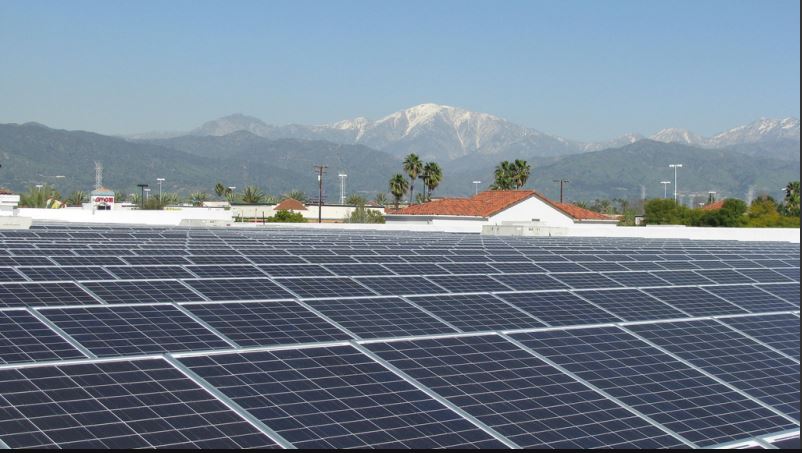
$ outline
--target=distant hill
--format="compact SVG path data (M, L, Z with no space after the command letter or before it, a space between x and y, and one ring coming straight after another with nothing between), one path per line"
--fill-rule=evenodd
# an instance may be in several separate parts
M401 171L400 158L360 145L347 145L318 140L284 139L272 140L244 131L218 136L191 135L172 138L130 141L89 132L57 130L36 124L0 124L0 185L20 192L35 184L53 182L64 195L74 190L90 190L94 182L94 160L104 164L104 184L113 189L129 193L137 191L136 183L148 183L155 187L157 177L167 178L164 191L177 191L186 195L194 191L212 192L216 181L240 188L254 183L268 193L277 194L294 189L302 190L311 195L317 195L317 179L311 167L316 164L328 165L325 188L330 203L339 200L339 172L347 173L347 192L372 197L377 191L387 192L387 183L391 175ZM591 200L595 198L640 198L642 191L649 197L662 196L661 180L674 180L668 163L682 163L686 166L679 172L679 191L706 194L710 189L722 196L746 197L764 192L780 197L779 189L789 181L798 179L800 168L798 154L793 152L800 142L787 141L782 156L788 160L772 158L761 143L745 144L719 149L711 149L641 140L626 146L563 156L543 157L525 149L489 154L472 154L450 161L439 161L446 177L435 195L468 195L474 192L473 180L482 180L481 189L491 185L495 164L504 159L525 158L533 167L529 186L553 197L558 197L558 186L553 179L570 179L566 192L567 200ZM66 175L64 179L47 178L54 175ZM418 180L416 192L422 188Z

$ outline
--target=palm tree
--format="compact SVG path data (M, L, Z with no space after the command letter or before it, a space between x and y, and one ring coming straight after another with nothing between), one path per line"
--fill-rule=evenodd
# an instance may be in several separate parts
M303 203L307 203L307 198L306 194L302 191L295 189L292 190L282 195L283 199L291 198L299 201Z
M531 171L531 166L524 160L516 159L513 165L513 169L512 178L516 189L522 188L526 183L530 175Z
M424 200L430 200L432 191L438 187L443 178L442 168L435 162L429 162L424 165L423 170L424 194ZM426 191L426 190L428 190L428 195Z
M800 216L800 181L794 181L788 183L785 189L786 193L784 201L786 215L793 216Z
M65 201L68 206L80 206L88 198L86 192L82 191L73 191L70 195Z
M510 190L514 188L515 182L513 178L514 172L514 165L508 161L505 160L496 166L494 174L495 180L491 188L493 190Z
M228 191L227 187L222 184L222 182L217 182L215 186L214 191L217 196L217 197L222 198L225 194L226 196Z
M412 204L414 188L414 183L423 170L423 164L418 155L413 152L405 157L403 164L403 168L409 177L410 178L409 191L409 202Z
M62 196L52 186L45 184L40 187L30 186L28 192L20 195L20 207L37 208L44 208L48 207L48 199L57 200Z
M265 196L263 192L255 185L250 185L245 188L243 192L242 198L242 202L246 204L253 205L260 204L264 200Z
M367 198L366 200L363 196L356 194L351 194L346 197L345 203L348 205L357 206L364 206L367 202Z
M379 192L381 193L377 193L374 199L375 203L380 206L385 206L387 202L387 198L385 193L383 192Z
M190 200L192 204L192 205L198 207L203 206L203 203L208 200L208 194L207 194L203 192L195 192L190 195Z
M390 179L389 184L389 189L394 198L395 204L395 208L398 209L401 200L403 196L408 190L409 184L401 173L395 175Z

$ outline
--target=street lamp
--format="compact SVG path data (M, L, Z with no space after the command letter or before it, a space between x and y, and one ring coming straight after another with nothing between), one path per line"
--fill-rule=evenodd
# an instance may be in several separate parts
M683 164L669 164L669 167L674 169L674 197L675 203L677 200L678 191L677 182L677 169L683 167Z
M343 205L345 204L345 200L344 189L345 178L347 178L347 174L341 173L337 175L340 177L341 181L341 204Z
M137 184L137 187L141 188L140 204L140 208L144 210L145 194L145 189L149 187L149 185L147 184Z
M145 197L146 202L149 198L149 194L151 190L150 188L146 188L144 189Z
M660 182L664 187L664 198L667 198L667 185L671 184L671 182L669 181L660 181Z
M161 203L162 197L162 184L165 180L165 178L157 178L156 180L158 181L159 187L159 200Z
M478 195L478 185L481 184L481 181L477 180L472 181L472 182L475 186L475 195Z

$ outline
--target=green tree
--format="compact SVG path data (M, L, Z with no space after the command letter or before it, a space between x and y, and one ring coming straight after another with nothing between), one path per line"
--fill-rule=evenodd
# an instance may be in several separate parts
M203 192L195 192L190 195L190 201L193 206L199 207L203 206L204 202L208 201L209 195Z
M645 203L644 208L645 213L644 218L645 223L654 225L659 224L687 224L691 216L690 209L678 203L672 199L660 199L649 200Z
M222 182L217 182L214 188L215 193L218 198L222 198L226 195L229 190L227 187L222 184Z
M266 219L267 222L276 223L305 223L306 221L301 213L292 212L287 210L278 210L273 216Z
M401 173L395 175L390 179L389 184L389 192L393 195L395 204L395 208L398 209L400 201L408 189L409 183Z
M432 192L439 186L443 179L443 173L441 167L435 162L427 162L423 168L423 175L422 177L424 185L424 199L428 201L431 197Z
M350 223L377 224L381 224L385 223L384 216L379 212L373 209L369 209L363 205L360 205L355 208L350 215L346 217L345 222Z
M382 192L378 192L380 193L377 193L374 199L374 201L377 205L381 206L385 206L387 202L387 198L386 193Z
M528 161L516 159L511 167L513 172L511 176L516 189L521 189L526 183L531 173L531 166L526 162Z
M367 199L357 194L350 194L346 197L345 202L346 205L357 206L363 206L367 203Z
M800 217L800 181L793 181L788 183L785 189L785 194L783 211L785 215L789 216Z
M414 186L414 182L422 172L423 168L423 164L418 155L413 152L405 157L403 164L403 170L406 172L410 179L409 190L409 202L411 205L413 198Z
M48 200L59 200L61 197L60 193L52 186L45 184L40 187L30 186L27 192L20 195L20 206L30 208L48 208Z
M83 191L73 191L70 195L65 201L68 206L81 206L84 202L88 200L88 194Z
M262 203L265 197L265 195L257 186L253 185L248 185L244 190L242 196L242 203L250 205L256 205Z
M117 203L121 203L127 200L129 197L125 195L126 194L120 191L115 191L114 196L116 204Z
M497 165L494 172L494 182L491 186L491 190L512 190L515 186L515 181L514 177L515 171L515 167L513 163L505 160Z
M308 199L307 195L302 191L294 189L288 192L287 192L282 195L282 199L292 198L303 203L307 203Z

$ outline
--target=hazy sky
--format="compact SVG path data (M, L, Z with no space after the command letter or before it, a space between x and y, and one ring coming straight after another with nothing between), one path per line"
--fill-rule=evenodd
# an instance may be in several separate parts
M375 119L414 104L434 102L490 113L548 133L584 140L604 139L632 131L649 134L663 127L682 127L707 135L762 117L800 116L800 8L798 0L531 1L322 1L173 1L32 1L0 0L0 123L38 121L54 127L112 133L191 129L208 120L236 112L257 116L269 123L323 123L359 116Z

